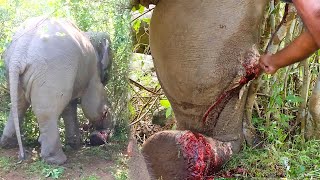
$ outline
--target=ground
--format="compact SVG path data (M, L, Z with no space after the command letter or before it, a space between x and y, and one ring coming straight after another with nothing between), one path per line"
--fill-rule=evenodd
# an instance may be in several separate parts
M41 161L38 156L40 154L36 148L29 148L28 150L30 154L28 159L22 163L18 163L18 149L0 149L0 179L9 180L32 180L45 179L49 176L49 179L84 180L111 180L113 179L118 180L127 179L127 170L126 163L127 159L126 152L126 147L125 143L114 142L98 147L83 147L79 150L67 150L66 154L68 158L67 162L61 166L55 166L49 165Z

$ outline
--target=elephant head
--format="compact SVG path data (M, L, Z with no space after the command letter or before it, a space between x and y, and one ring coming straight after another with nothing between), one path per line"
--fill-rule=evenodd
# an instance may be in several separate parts
M111 48L111 43L110 38L108 34L104 32L85 32L85 34L90 40L90 41L94 48L97 56L98 62L98 69L101 80L101 82L105 85L108 81L110 78L110 71L113 58L113 56Z

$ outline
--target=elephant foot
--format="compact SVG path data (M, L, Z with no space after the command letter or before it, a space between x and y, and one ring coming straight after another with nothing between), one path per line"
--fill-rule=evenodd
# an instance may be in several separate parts
M80 149L81 145L80 143L66 143L66 147L71 148L71 149L76 150Z
M75 150L76 150L80 149L81 145L80 140L80 138L76 137L72 138L70 138L66 139L66 146L68 146Z
M213 179L215 173L220 170L221 166L232 156L232 148L231 143L225 143L202 135L198 133L194 133L190 131L164 131L156 134L149 138L143 146L142 152L149 164L150 172L155 175L155 178L172 179Z
M62 150L62 149L57 152L53 154L54 153L50 153L50 154L46 156L42 155L41 156L42 159L49 164L53 164L58 165L64 164L66 162L67 158L63 151Z
M11 137L5 136L3 135L1 138L0 143L0 147L3 148L7 149L14 148L18 147L18 142L16 136Z

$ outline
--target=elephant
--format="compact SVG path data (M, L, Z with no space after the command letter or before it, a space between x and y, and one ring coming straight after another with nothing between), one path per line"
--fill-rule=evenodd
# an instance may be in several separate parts
M40 131L39 141L41 145L41 150L40 157L49 164L63 164L67 159L66 155L64 154L60 140L58 126L58 119L63 112L71 117L77 115L65 113L67 111L75 113L77 111L73 109L66 110L66 107L79 98L81 99L81 106L85 116L90 120L97 129L103 129L111 124L110 119L107 118L109 109L101 77L105 70L108 64L100 60L102 66L98 64L99 53L96 53L95 49L89 38L73 23L66 19L59 19L43 17L35 17L27 20L21 25L13 36L13 40L4 55L5 64L7 72L10 89L10 96L11 104L10 113L1 138L0 145L6 146L17 139L19 147L19 157L24 160L25 154L20 133L20 124L27 109L30 105L37 119Z
M239 60L247 56L254 56L257 63L259 56L252 47L259 42L259 33L258 28L262 21L264 9L268 2L264 0L225 0L221 1L215 0L132 0L133 4L139 3L145 6L156 4L151 20L150 29L150 46L156 72L158 78L167 98L170 102L177 122L177 130L159 132L150 137L143 145L141 151L145 160L149 173L154 179L210 179L217 170L234 154L239 152L244 141L243 122L243 117L247 94L245 88L232 95L229 101L225 102L224 106L216 116L209 116L205 124L202 120L203 116L208 108L225 92L232 87L243 76L247 69L243 66ZM131 171L131 179L135 179L135 173Z
M110 37L107 33L103 32L84 32L85 36L90 39L90 41L94 48L97 56L98 62L98 73L100 76L101 82L106 85L110 78L110 72L113 58L113 54L111 48L111 42ZM69 104L64 110L62 114L65 126L65 144L70 146L71 148L76 149L80 148L81 144L80 141L80 137L79 124L77 118L77 109L78 99L73 99ZM113 123L109 123L105 128L112 130L115 122L113 120ZM108 121L112 121L111 113L107 115ZM111 105L108 101L108 107L111 107Z

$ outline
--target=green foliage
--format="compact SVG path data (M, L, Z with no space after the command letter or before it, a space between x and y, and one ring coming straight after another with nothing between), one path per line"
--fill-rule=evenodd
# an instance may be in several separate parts
M39 160L34 162L28 167L27 172L30 174L36 173L38 174L42 174L44 178L45 177L47 178L50 177L54 179L57 179L63 175L65 169L63 167L59 166L50 165L42 161Z
M128 178L128 169L123 167L128 164L127 163L127 159L125 158L118 158L116 164L117 164L116 166L111 168L111 173L114 177L117 180L127 180Z
M292 179L318 179L320 174L318 165L320 160L319 155L320 141L307 137L306 123L311 119L308 115L308 95L312 93L312 88L308 88L313 86L319 73L318 63L319 57L317 54L308 58L309 64L303 62L281 69L274 75L263 75L260 89L256 100L257 104L253 114L253 124L261 138L261 149L257 149L245 146L243 151L233 157L225 166L225 171L230 171L240 167L246 169L245 173L235 175L236 177L243 178L255 177L258 178L280 178L280 177ZM289 17L285 25L284 36L279 33L276 35L276 39L269 50L273 52L283 48L295 38L301 31L301 24L298 19ZM266 39L261 41L267 42L271 36L271 34L274 30L275 24L279 23L282 18L284 5L279 3L274 6L270 5L267 12L269 16L266 20L263 34Z
M169 100L165 99L161 99L163 100L160 100L160 105L166 109L166 118L173 116L173 111L170 103Z
M275 147L274 144L268 144L262 149L253 149L249 147L245 147L244 150L240 154L234 155L232 159L226 164L224 169L227 170L235 169L239 167L245 168L248 172L244 174L237 174L237 177L242 178L257 177L255 178L285 177L291 179L310 179L314 178L316 179L320 178L319 169L320 160L319 151L320 145L320 141L316 140L312 140L305 143L302 140L300 136L295 136L291 144L291 142L284 144L282 149Z
M58 179L63 173L64 172L64 168L60 167L58 168L52 168L54 169L47 168L43 169L43 173L46 178L51 177L54 179Z

